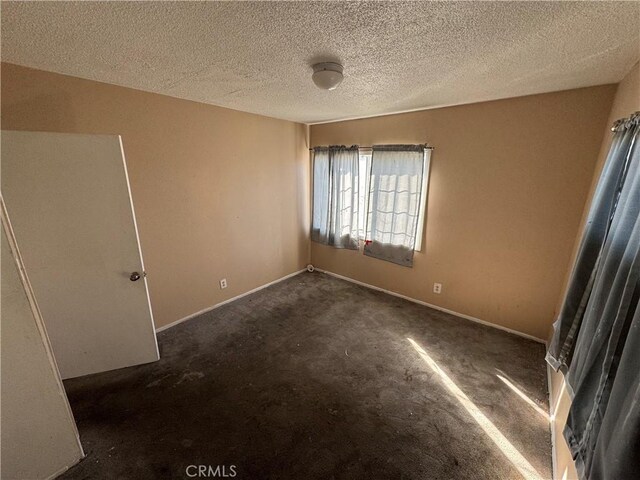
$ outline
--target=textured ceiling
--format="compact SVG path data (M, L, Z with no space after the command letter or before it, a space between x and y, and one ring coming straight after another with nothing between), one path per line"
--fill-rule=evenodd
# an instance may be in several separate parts
M524 95L619 81L640 56L640 2L189 2L156 2L2 2L2 61L295 121L310 123ZM311 81L311 64L324 60L340 61L345 67L345 79L336 91L319 91Z

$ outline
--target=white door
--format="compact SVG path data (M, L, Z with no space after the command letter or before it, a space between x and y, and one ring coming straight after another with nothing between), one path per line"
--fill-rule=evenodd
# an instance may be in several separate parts
M62 378L69 378L158 360L159 356L121 140L119 136L2 131L1 148L1 190L29 278L45 324Z

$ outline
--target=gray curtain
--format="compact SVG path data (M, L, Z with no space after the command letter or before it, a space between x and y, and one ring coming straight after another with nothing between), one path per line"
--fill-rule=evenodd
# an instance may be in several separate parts
M314 148L313 161L313 211L311 239L316 242L340 248L358 249L358 207L359 151L358 147L331 146Z
M622 123L614 125L615 132L609 152L593 197L578 252L560 313L554 325L554 332L546 356L548 363L556 370L566 373L573 354L575 343L591 292L601 252L615 209L618 193L621 187L634 135L634 128L625 128Z
M378 145L373 147L371 166L366 238L364 251L365 255L405 266L412 267L420 209L422 185L426 155L430 153L423 145Z
M571 325L566 331L557 323L554 338L567 331L570 335L560 339L560 359L550 351L548 356L567 371L565 378L572 401L564 434L573 456L581 479L637 479L640 472L640 311L638 304L640 287L640 114L636 114L628 120L617 125L611 149L591 209L592 213L600 210L596 202L602 202L610 213L609 218L599 219L603 232L595 238L602 239L595 258L589 257L593 266L580 301L575 304L583 311L581 317L567 318ZM606 175L615 175L615 188L608 190L609 196L605 198ZM571 344L571 354L561 355L566 344ZM585 230L585 237L591 228L589 224ZM586 249L584 238L581 249Z

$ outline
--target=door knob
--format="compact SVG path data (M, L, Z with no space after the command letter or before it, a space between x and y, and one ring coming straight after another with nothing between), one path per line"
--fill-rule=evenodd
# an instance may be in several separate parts
M130 276L130 280L132 281L136 281L140 279L141 277L140 273L136 272L132 272Z

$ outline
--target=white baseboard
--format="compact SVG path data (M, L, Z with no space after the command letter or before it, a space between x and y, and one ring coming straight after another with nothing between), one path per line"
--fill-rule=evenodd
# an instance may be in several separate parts
M214 305L201 310L166 325L156 328L156 334L186 321L213 310L224 305L232 302L241 298L259 291L265 288L283 281L306 271L306 268L294 272L285 276L263 285L231 298Z
M369 288L374 290L383 292L393 296L397 297L453 315L500 330L544 344L546 341L537 337L502 326L468 315L457 312L432 304L395 292L369 284L338 274L325 270L316 267L315 270L337 278Z
M315 268L316 271L356 284L397 297L450 314L478 323L494 328L544 344L546 341L537 337L502 326L468 315L425 302L411 297L363 282L319 268ZM160 332L224 305L256 292L306 271L305 268L263 285L214 305L206 308L182 318L171 323L157 328L155 332Z

